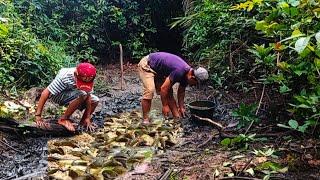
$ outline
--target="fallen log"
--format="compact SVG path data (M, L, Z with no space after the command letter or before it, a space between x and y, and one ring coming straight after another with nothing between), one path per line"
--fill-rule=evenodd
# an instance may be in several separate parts
M64 127L56 123L58 121L50 120L46 120L46 124L47 122L49 126L49 128L42 128L38 127L35 123L25 123L17 121L11 118L6 118L0 117L0 131L22 135L24 136L35 137L52 136L50 137L57 136L68 136L73 135L79 133L77 132L71 132L69 131Z

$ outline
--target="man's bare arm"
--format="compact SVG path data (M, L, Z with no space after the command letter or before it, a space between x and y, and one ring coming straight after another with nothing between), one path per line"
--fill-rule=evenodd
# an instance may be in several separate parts
M36 114L37 116L41 116L43 109L44 106L46 102L50 95L50 93L48 89L47 88L43 90L41 94L40 99L39 99L36 111L35 115Z
M185 91L186 87L184 86L179 85L177 95L179 108L184 107L184 105Z
M168 100L169 90L170 90L172 86L171 83L171 81L168 76L165 80L165 81L162 85L160 90L160 94L163 107L164 106L168 106Z

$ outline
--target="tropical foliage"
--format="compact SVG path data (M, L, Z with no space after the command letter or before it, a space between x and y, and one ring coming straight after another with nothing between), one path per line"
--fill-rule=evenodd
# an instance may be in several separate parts
M209 66L212 71L212 80L218 87L227 88L237 88L246 91L250 90L250 86L254 86L253 82L267 85L271 89L289 100L287 117L291 119L290 123L295 122L293 128L302 127L298 130L305 133L309 126L317 127L319 117L319 97L320 93L319 82L320 47L319 14L320 5L318 1L308 0L284 0L278 1L266 0L228 1L196 0L191 2L185 0L188 8L184 17L177 18L172 26L180 25L185 28L184 37L184 48L191 58L204 62L208 61ZM314 133L315 128L309 128L310 132Z
M160 14L155 6L161 9L168 9L169 6L176 7L178 2L164 1L139 1L135 0L117 1L119 0L109 1L77 0L67 1L51 0L53 1L37 0L20 0L22 1L0 0L0 46L1 50L0 77L0 87L27 87L37 85L47 82L52 78L57 70L63 66L72 66L80 60L85 59L98 63L109 63L116 59L119 59L119 44L122 45L125 58L135 60L140 58L151 51L155 51L157 46L154 40L157 36L157 28L163 29L169 28L167 25L174 14L183 11L169 10L165 13ZM160 20L155 24L154 19Z
M261 64L266 70L263 76L264 83L271 83L279 85L278 91L282 94L287 94L292 98L290 111L294 120L288 121L303 124L304 130L309 125L317 125L319 117L319 100L320 94L319 77L320 51L319 10L320 6L319 2L308 0L298 1L300 0L290 0L288 1L248 1L234 6L233 9L238 10L255 11L252 18L256 19L255 29L270 41L259 42L260 46L256 45L252 51L257 63Z
M0 1L0 8L1 15L0 24L0 56L1 60L0 65L0 87L2 88L14 84L20 87L38 84L52 76L55 70L61 65L64 60L66 62L72 58L67 56L63 48L63 43L39 39L33 31L24 25L22 15L18 13L13 3L9 1Z

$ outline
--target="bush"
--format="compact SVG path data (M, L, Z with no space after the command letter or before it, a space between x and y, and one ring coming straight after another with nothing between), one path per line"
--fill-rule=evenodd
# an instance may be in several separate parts
M63 43L57 43L50 41L41 40L28 28L24 26L22 19L15 9L14 4L9 1L3 1L0 5L1 18L0 27L0 56L1 60L0 65L0 85L2 89L8 87L17 86L21 88L39 84L47 82L54 75L56 70L60 68L67 60L71 61L71 58L65 54Z

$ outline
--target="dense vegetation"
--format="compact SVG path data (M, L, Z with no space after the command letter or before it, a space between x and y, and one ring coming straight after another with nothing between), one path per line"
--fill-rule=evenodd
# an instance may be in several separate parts
M109 1L79 0L66 1L54 0L50 1L42 0L24 0L18 1L0 0L0 33L1 53L0 76L0 87L28 87L42 83L47 82L61 66L71 66L81 59L89 59L98 63L109 63L113 60L119 58L119 49L118 45L122 44L126 58L137 60L147 53L157 49L159 40L157 32L163 35L163 30L169 29L168 25L172 18L183 11L178 8L182 4L177 1L142 1L135 0L117 1L119 0ZM156 9L168 9L165 13ZM175 8L170 10L169 7Z
M278 94L289 101L286 105L288 125L279 124L279 126L292 129L306 133L316 133L319 117L319 101L320 91L319 80L320 48L319 13L320 5L318 1L308 0L283 0L279 1L268 0L226 1L197 0L187 3L186 16L178 18L172 26L181 25L185 27L184 38L184 48L191 58L208 61L212 71L212 81L221 88L229 88L248 91L258 84L263 84L275 94ZM243 105L233 114L237 117L251 121L256 121L255 110L252 105Z
M0 85L2 89L14 87L28 87L37 85L49 81L60 66L70 66L82 59L89 59L101 63L109 63L114 59L118 59L118 45L122 44L125 50L125 56L130 59L137 60L147 53L156 50L171 50L164 47L175 48L176 53L180 47L173 47L170 43L160 45L170 24L174 32L179 32L179 27L184 29L182 36L183 44L182 51L187 58L193 60L195 64L199 63L207 65L211 72L211 79L216 88L232 90L245 93L257 88L265 88L272 92L272 98L280 96L288 101L284 106L286 110L286 119L290 123L284 122L280 126L306 133L316 134L319 117L319 104L320 88L319 84L320 64L319 2L311 0L249 0L245 1L239 0L228 1L206 0L183 1L184 5L184 15L182 11L182 2L169 0L163 1L140 1L136 0L114 1L75 0L69 1L22 0L18 1L0 0ZM247 121L243 126L258 119L255 113L257 105L242 105L238 110L234 112L234 116ZM179 34L166 39L179 38Z

